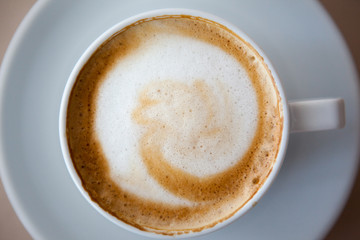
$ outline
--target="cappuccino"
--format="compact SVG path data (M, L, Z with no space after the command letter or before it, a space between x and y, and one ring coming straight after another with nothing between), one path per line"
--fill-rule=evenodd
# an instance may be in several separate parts
M79 73L70 95L67 111L66 130L70 155L83 186L93 200L103 209L120 220L142 230L167 235L171 235L202 231L230 218L251 199L263 184L270 173L277 156L281 140L283 120L281 100L271 73L261 57L253 47L230 30L217 23L203 18L184 15L167 15L137 21L113 35L96 50Z

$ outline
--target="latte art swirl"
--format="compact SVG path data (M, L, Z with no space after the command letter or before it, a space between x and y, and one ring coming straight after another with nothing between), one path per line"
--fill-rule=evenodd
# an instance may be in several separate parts
M281 100L271 74L261 56L244 40L222 25L199 17L176 15L140 20L113 35L96 50L79 73L69 98L66 125L67 137L70 155L84 188L94 202L114 217L139 229L169 235L200 231L209 228L231 217L253 197L264 183L271 171L277 156L282 134L282 111Z
M142 159L145 164L150 175L155 179L167 190L178 196L197 202L216 199L219 195L228 195L226 188L221 191L214 192L212 187L216 184L223 185L217 174L227 170L237 164L246 148L242 147L248 142L238 137L242 134L249 138L253 135L241 130L241 119L237 118L234 110L236 106L229 93L219 81L216 85L216 89L212 89L204 80L196 80L190 85L168 80L159 82L150 83L140 93L138 106L132 113L133 119L146 130L140 141L140 150Z

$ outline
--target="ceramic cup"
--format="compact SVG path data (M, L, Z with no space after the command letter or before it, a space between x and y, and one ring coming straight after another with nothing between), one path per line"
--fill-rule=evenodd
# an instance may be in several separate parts
M96 39L89 47L81 57L75 66L69 78L64 91L60 111L59 128L61 147L67 168L74 182L87 201L102 215L117 225L127 230L144 236L158 238L169 238L173 240L174 236L166 236L140 230L119 220L105 211L96 203L92 201L88 193L84 189L70 157L66 135L66 119L69 96L79 72L90 57L98 47L115 33L137 21L164 15L189 15L204 18L218 23L228 28L250 44L263 58L272 74L274 80L280 95L283 107L283 125L282 138L278 155L271 172L265 182L253 197L241 208L232 216L224 221L212 227L199 232L192 232L176 236L178 238L186 238L198 236L215 231L229 224L242 216L257 203L269 188L272 183L279 172L285 155L289 134L295 132L314 131L334 129L343 127L345 123L344 100L337 98L311 100L288 102L280 80L272 64L260 47L248 36L234 25L216 16L206 13L194 10L184 9L161 9L140 14L124 20L111 28Z

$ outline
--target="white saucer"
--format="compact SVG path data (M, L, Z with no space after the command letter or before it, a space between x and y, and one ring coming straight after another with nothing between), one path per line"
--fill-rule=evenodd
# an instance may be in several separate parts
M1 153L0 168L3 183L16 212L34 239L143 239L116 226L99 214L89 205L76 188L67 171L61 154L58 135L58 117L60 101L65 84L74 65L84 51L94 39L111 26L129 16L152 9L171 7L192 8L209 12L224 18L237 25L258 43L272 60L282 80L288 99L331 97L341 97L345 99L347 120L345 129L325 132L296 134L290 137L289 148L282 170L271 189L255 208L242 218L228 227L199 239L320 239L326 234L341 210L352 186L358 162L359 130L359 89L353 64L343 40L327 15L316 1L206 1L182 0L168 1L164 0L100 1L39 1L24 20L13 39L4 60L1 71L0 140Z

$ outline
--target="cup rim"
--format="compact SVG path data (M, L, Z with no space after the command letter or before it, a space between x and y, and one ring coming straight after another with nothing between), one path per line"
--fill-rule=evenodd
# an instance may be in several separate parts
M67 169L76 186L83 196L99 213L112 222L126 230L143 236L160 239L186 238L204 235L218 230L230 224L244 215L257 204L257 203L268 190L274 181L280 169L283 162L288 142L290 123L288 106L284 91L278 75L275 69L267 56L261 48L245 33L236 26L224 19L210 13L192 9L178 8L163 8L144 12L125 19L111 27L94 40L81 56L75 65L67 81L61 101L59 119L59 133L61 149ZM257 51L270 71L281 99L283 115L283 124L282 135L278 153L272 169L265 181L258 191L234 214L228 218L212 227L203 230L199 232L191 232L178 235L169 236L141 230L116 218L103 209L95 202L91 198L88 192L83 188L81 179L76 171L68 149L68 143L66 135L66 125L67 109L71 92L77 77L82 68L96 50L103 43L113 35L132 23L140 20L163 15L189 15L203 18L211 20L224 26L229 29L248 43Z

